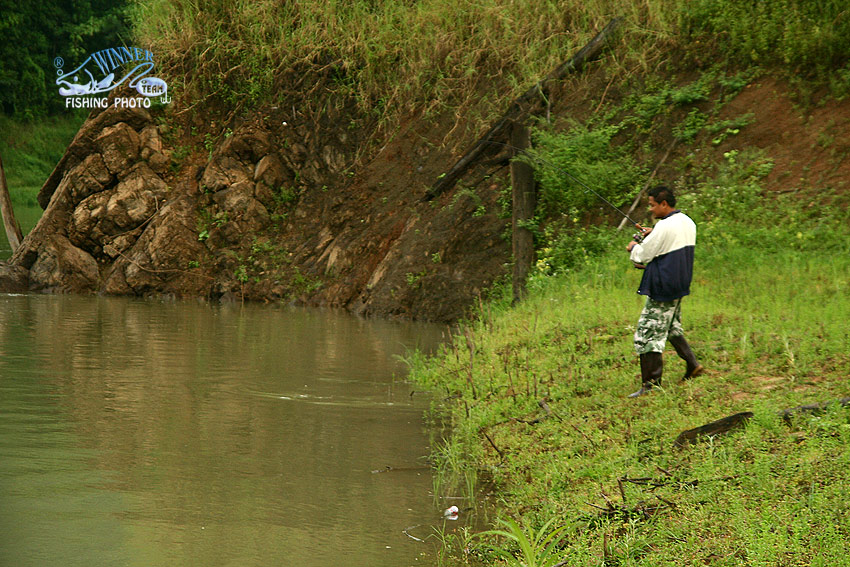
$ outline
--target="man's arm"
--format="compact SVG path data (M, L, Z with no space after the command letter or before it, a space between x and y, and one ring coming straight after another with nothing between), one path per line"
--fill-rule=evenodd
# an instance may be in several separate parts
M630 242L626 249L630 252L630 259L633 263L643 265L647 264L653 260L658 255L663 246L663 230L651 230L640 244L634 241Z

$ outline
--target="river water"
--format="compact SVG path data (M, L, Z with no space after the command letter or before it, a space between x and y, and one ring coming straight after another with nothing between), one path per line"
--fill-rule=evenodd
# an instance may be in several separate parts
M427 351L439 342L441 330L433 326L357 319L345 313L247 304L214 305L198 302L50 295L0 295L0 566L171 566L394 566L434 564L432 550L403 532L413 525L422 536L441 524L441 502L433 496L432 477L425 459L431 449L424 415L430 401L403 381L405 365L396 358L415 346Z

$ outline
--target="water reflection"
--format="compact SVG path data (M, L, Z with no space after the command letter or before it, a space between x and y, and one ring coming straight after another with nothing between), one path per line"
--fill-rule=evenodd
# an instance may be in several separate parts
M434 347L440 329L419 325L359 320L344 314L249 305L219 306L110 298L23 295L0 298L0 565L242 565L413 565L422 547L400 532L408 525L433 523L440 512L431 494L431 478L423 459L430 450L421 418L428 402L399 380L404 365L393 357L411 346ZM387 466L403 469L385 475L371 472Z

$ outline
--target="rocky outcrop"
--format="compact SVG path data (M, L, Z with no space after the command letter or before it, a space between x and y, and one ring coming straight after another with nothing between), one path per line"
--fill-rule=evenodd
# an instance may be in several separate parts
M126 294L166 293L180 295L207 295L209 288L209 277L188 268L190 261L205 253L196 233L196 204L192 196L197 184L172 175L170 150L166 150L159 129L146 111L109 108L87 121L40 192L38 201L46 206L43 216L10 260L11 265L26 271L28 288L33 291ZM178 183L171 187L165 180Z
M429 203L421 202L421 192L450 159L434 145L443 133L429 124L403 131L376 152L375 159L356 161L367 133L353 128L345 116L329 116L320 123L267 112L215 132L210 125L181 123L165 114L155 118L145 110L109 108L90 116L37 196L45 213L7 265L0 267L0 288L11 290L137 295L160 294L290 302L341 307L363 314L447 321L462 316L467 305L503 271L508 246L500 236L506 223L496 215L499 186L490 179L486 189L468 187ZM194 126L205 134L186 135Z
M21 293L29 290L29 271L19 265L0 264L0 289L7 293Z

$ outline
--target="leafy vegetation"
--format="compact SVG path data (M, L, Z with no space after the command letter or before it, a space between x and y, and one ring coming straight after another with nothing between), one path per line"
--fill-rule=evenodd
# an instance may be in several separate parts
M720 0L694 0L679 5L679 18L685 37L695 42L723 44L723 51L727 56L738 60L745 65L779 65L808 77L842 68L849 70L846 56L850 39L850 20L847 16L847 4L838 0L830 0L822 2L802 2L794 0L765 0L750 4Z
M538 268L551 275L585 264L610 246L611 231L593 226L594 219L609 216L613 207L624 207L634 200L649 173L635 158L648 146L648 141L665 131L678 143L692 144L701 133L711 136L714 146L735 135L753 120L752 114L719 120L718 115L725 101L747 84L749 73L728 75L715 69L709 69L694 80L678 83L650 75L641 85L636 85L621 101L604 106L583 123L573 119L564 124L540 123L534 131L534 149L521 158L534 168L539 188L538 204L535 219L526 225L536 236Z
M65 59L67 71L80 65L92 51L129 44L129 21L126 2L122 0L77 0L70 2L47 0L32 3L3 0L0 4L0 58L3 62L0 72L0 112L17 120L34 118L63 112L64 107L55 82L54 58L59 57Z
M536 533L528 534L523 530L517 522L511 519L498 520L504 529L481 532L478 536L488 536L492 535L499 536L516 543L520 553L519 559L508 549L498 546L493 546L493 551L502 558L509 565L514 565L518 567L551 567L557 563L557 544L559 540L559 534L563 531L564 527L557 528L550 531L551 520L541 527Z
M600 126L592 129L578 123L573 123L565 135L541 129L536 130L535 144L541 148L527 159L535 169L540 187L539 212L544 217L562 214L577 222L582 212L602 204L593 191L617 205L623 205L627 199L634 197L638 183L644 172L636 165L632 154L627 147L612 144L612 140L620 129L619 125ZM589 183L595 186L589 189Z

